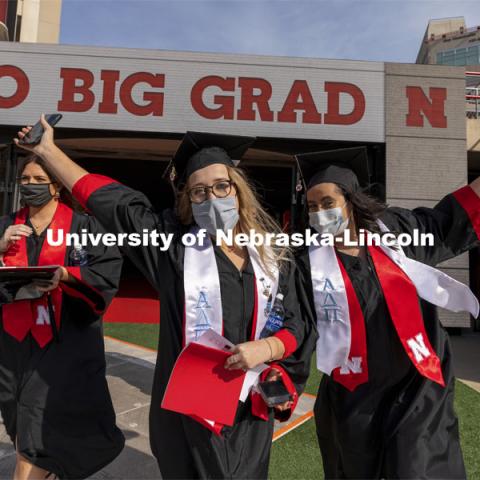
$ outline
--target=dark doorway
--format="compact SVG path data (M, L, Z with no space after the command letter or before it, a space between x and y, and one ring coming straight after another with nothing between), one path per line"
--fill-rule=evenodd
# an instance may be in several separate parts
M469 278L470 288L480 301L480 247L478 247L469 251ZM480 176L480 168L476 169L469 169L469 173L468 178L469 183ZM480 318L476 318L478 319L473 319L472 324L474 331L480 331Z

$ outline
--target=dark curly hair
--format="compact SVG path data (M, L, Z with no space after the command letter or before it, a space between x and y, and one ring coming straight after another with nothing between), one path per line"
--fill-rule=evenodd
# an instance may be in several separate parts
M336 185L337 191L342 194L351 205L355 224L357 231L361 229L367 230L373 233L382 233L377 223L377 219L383 214L388 207L386 203L368 193L369 188L360 189L356 190L350 189ZM296 224L297 230L302 231L309 226L308 213L308 209L304 208L303 212L299 218L299 223Z
M357 231L361 229L367 230L373 233L382 233L377 223L378 218L383 214L388 207L386 203L370 195L366 189L351 190L340 186L336 187L341 191L345 198L351 204L355 225Z

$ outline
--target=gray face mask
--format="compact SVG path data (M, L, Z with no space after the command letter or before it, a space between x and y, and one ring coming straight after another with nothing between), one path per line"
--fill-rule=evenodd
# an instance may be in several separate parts
M309 223L319 234L330 234L336 236L342 234L347 227L350 219L343 219L342 207L337 207L326 210L315 212L309 212Z
M21 198L26 205L29 206L39 207L49 202L53 197L50 191L50 183L46 184L24 184L20 185L19 189Z
M209 200L207 200L200 204L192 203L192 208L193 216L198 226L205 229L210 235L216 235L217 229L226 232L226 231L234 228L239 219L239 214L236 206L235 197L227 197L223 198L216 198Z

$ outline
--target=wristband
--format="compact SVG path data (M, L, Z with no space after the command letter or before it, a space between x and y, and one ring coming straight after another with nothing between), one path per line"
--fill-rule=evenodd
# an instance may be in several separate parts
M273 350L270 344L270 343L266 337L265 339L264 339L268 346L269 346L270 352L270 359L267 361L269 362L273 360Z

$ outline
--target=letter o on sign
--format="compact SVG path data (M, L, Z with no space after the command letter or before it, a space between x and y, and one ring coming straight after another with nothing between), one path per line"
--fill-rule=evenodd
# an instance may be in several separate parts
M28 78L24 71L17 67L9 65L0 65L0 79L4 77L10 77L14 79L17 85L15 93L9 97L5 97L0 94L0 108L7 109L16 107L22 103L28 96L30 86Z

